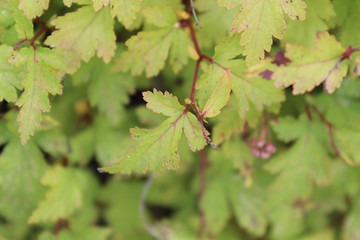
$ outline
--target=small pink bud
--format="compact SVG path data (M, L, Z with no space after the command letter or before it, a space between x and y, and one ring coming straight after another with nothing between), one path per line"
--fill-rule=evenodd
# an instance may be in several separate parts
M258 157L260 157L260 153L261 153L259 149L255 148L253 148L251 152L252 152L253 156Z
M276 148L275 145L272 144L272 143L268 143L270 144L267 144L265 149L267 149L265 150L271 154L276 152Z

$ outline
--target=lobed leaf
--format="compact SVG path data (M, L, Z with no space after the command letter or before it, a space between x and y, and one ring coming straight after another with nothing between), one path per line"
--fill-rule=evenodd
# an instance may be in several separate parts
M343 79L346 74L349 63L348 60L342 58L342 54L346 51L339 42L336 41L335 37L326 32L320 32L317 37L316 44L316 49L309 49L298 45L288 44L286 46L286 57L290 59L292 62L285 66L280 66L274 70L272 77L275 81L275 85L278 87L285 87L293 85L293 94L302 94L307 91L311 91L316 86L324 82L324 87L327 92L332 93L340 86Z
M220 1L221 5L231 8L237 5L241 6L240 10L235 14L232 26L232 30L241 34L240 45L245 47L243 55L247 56L246 61L248 65L253 65L259 61L257 60L264 58L264 50L270 51L272 43L272 36L282 39L286 25L283 15L283 11L292 19L305 20L305 12L306 4L301 0L295 0L291 1L283 0L250 0L248 1Z
M50 187L45 196L45 199L40 202L38 206L32 214L28 221L29 224L45 221L50 221L54 222L61 218L68 218L77 209L81 207L83 199L82 198L82 193L86 185L86 178L83 172L79 170L71 168L65 168L57 166L46 172L40 182L44 185Z
M184 130L189 146L193 151L202 149L206 144L201 127L196 118L192 113L185 111L185 108L178 103L177 99L170 94L158 92L154 89L154 93L148 92L144 93L144 99L148 102L147 107L156 112L169 116L160 126L153 130L142 129L138 128L131 129L131 133L133 138L140 142L135 148L124 153L119 156L120 161L112 165L98 169L101 171L112 173L117 173L117 172L129 174L133 172L144 173L149 170L156 172L162 171L164 167L170 170L176 170L179 166L180 159L178 153L178 143Z
M116 37L113 28L113 21L110 14L110 8L106 7L97 12L95 12L92 6L83 6L76 11L57 18L51 22L58 30L55 31L46 39L45 44L58 49L66 53L70 52L73 60L80 62L81 59L87 62L94 56L96 51L98 57L102 57L107 64L115 54L116 45L115 43Z
M17 101L16 104L20 109L17 119L21 141L24 145L28 141L29 137L34 134L35 130L39 127L42 117L42 112L50 112L50 103L48 97L49 92L51 95L62 94L62 87L60 83L61 79L60 78L59 71L65 71L65 64L63 58L52 51L50 49L37 47L36 52L36 56L33 48L23 48L10 60L16 65L21 65L25 64L27 71L21 83L24 90L20 97Z
M117 65L112 69L116 70L120 70L125 72L130 70L132 75L139 75L144 71L146 72L146 76L149 77L156 76L164 66L170 50L170 62L173 66L174 71L179 71L183 65L187 63L187 55L186 57L188 39L182 30L180 24L176 24L177 19L175 13L166 8L163 10L156 7L144 10L144 15L150 23L156 23L160 29L154 31L140 32L135 36L133 36L125 43L129 50L123 53L122 53L119 59L117 59ZM182 53L179 55L175 54Z
M43 10L47 10L49 6L49 1L51 0L20 0L19 7L19 9L23 10L23 11L25 15L28 19L33 19L33 18L41 16L43 12Z

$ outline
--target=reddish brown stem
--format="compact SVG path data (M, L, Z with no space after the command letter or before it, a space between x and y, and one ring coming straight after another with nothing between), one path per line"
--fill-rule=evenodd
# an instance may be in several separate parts
M201 56L202 54L199 47L195 33L191 20L190 18L188 21L187 27L188 25L191 34L192 40L194 44L195 49L197 53L200 57L201 60Z
M360 51L360 47L358 48L352 48L352 46L348 46L348 47L344 53L342 55L341 61L345 59L346 59L350 58L351 54L355 52Z
M60 219L58 219L54 228L53 235L56 236L57 236L61 229L64 227L68 230L70 229L69 223L68 220Z
M345 159L341 154L339 150L336 145L333 132L333 126L320 111L316 106L312 106L312 108L322 121L323 121L327 128L329 134L331 145L335 153L345 164L349 165L347 161Z
M13 49L16 51L20 46L22 44L26 42L30 42L30 43L34 50L36 49L35 45L35 41L47 30L47 28L45 25L33 38L29 39L25 39L18 42L16 44Z
M191 92L190 99L193 104L194 101L194 97L196 86L197 79L198 75L199 68L200 66L201 58L199 58L196 63L196 67L195 68L193 80Z

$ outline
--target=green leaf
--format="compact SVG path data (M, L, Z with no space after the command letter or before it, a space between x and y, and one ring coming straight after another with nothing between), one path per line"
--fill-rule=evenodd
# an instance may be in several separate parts
M14 50L9 46L5 45L0 45L0 101L3 101L4 99L9 102L15 102L18 98L16 89L23 89L20 83L25 74L26 69L23 67L17 67L9 63L8 60Z
M195 0L194 3L199 21L202 27L201 29L195 28L198 43L201 48L211 48L221 40L223 36L230 35L231 31L231 24L233 20L233 16L238 10L238 8L235 8L230 11L224 8L218 6L214 0Z
M300 20L304 20L306 15L305 11L306 5L302 0L295 0L291 1L283 0L252 0L248 1L236 1L241 7L240 11L234 16L234 21L232 25L232 30L241 34L240 45L245 47L243 55L247 56L246 61L248 65L253 65L259 61L257 60L264 58L264 50L270 51L272 43L272 36L273 36L281 40L286 26L283 15L283 11L293 20L297 19ZM234 0L230 5L230 1L220 3L229 7L234 7Z
M20 0L19 7L19 9L23 10L23 11L25 15L28 19L32 19L41 16L43 12L43 10L47 10L49 6L49 0Z
M139 202L141 193L144 186L143 182L137 180L133 181L128 181L111 179L102 189L98 197L101 202L105 203L107 207L105 208L104 213L105 218L113 229L115 235L117 239L130 239L142 232L145 232L142 222L138 213Z
M83 6L76 11L57 18L51 22L58 30L53 32L46 40L45 43L50 46L66 53L70 52L75 62L80 62L81 59L87 62L94 56L96 51L98 57L102 57L107 64L114 55L116 46L115 42L116 38L113 29L113 21L110 14L110 7L105 7L96 13L92 6Z
M14 221L22 225L26 224L26 221L31 214L32 211L43 197L44 196L45 188L40 183L40 179L47 169L47 165L41 152L31 140L26 146L22 146L17 136L13 135L9 142L5 147L0 156L0 196L1 194L0 209L1 215L5 217L10 221Z
M340 127L336 127L334 131L334 140L335 144L344 160L350 165L354 166L360 164L360 149L356 146L359 146L360 142L360 137L358 133L359 129L353 128Z
M143 11L147 21L161 28L154 31L139 32L136 36L133 36L125 43L129 50L123 53L122 53L119 59L117 59L117 64L113 69L115 70L128 71L130 70L132 75L140 75L145 70L147 78L148 77L156 76L164 66L170 51L170 64L172 65L175 72L179 71L187 62L187 57L184 53L187 53L187 44L190 42L181 28L180 23L176 23L177 19L175 13L168 7L164 9L155 8L148 8ZM175 55L179 53L183 53L181 55Z
M110 5L112 17L117 17L120 22L128 29L132 26L133 23L136 18L136 13L140 11L141 9L141 4L143 0L93 0L93 4L96 11L100 10L103 6L107 6L110 2Z
M75 210L81 207L83 201L82 196L86 183L86 178L84 174L81 170L70 168L64 168L60 166L55 166L55 167L46 172L40 182L44 185L50 187L45 196L45 199L40 202L38 206L34 211L28 221L29 224L45 221L50 221L54 222L61 218L67 218L71 216Z
M120 161L107 167L100 168L99 170L111 173L115 173L119 172L129 174L133 172L143 173L149 170L157 172L162 171L165 166L170 170L176 170L179 166L180 159L178 153L178 143L182 134L182 130L184 130L189 146L193 151L202 149L207 144L202 133L201 127L194 115L186 111L184 107L179 104L175 97L166 93L157 92L154 88L154 92L148 92L144 93L144 99L148 101L148 105L150 109L156 112L161 112L165 115L172 114L168 119L163 122L160 126L153 130L135 128L131 129L132 137L140 142L135 148L124 153L119 156Z
M309 49L298 45L286 44L286 57L292 61L286 66L280 66L274 70L272 77L275 81L275 85L278 87L285 87L293 85L293 94L301 94L314 89L314 87L324 82L324 88L329 93L333 93L335 89L340 87L342 81L347 72L349 61L342 59L342 54L346 51L337 40L326 32L321 32L317 34L316 49Z
M206 226L208 230L213 234L217 235L223 230L227 223L230 219L231 213L228 202L225 185L227 185L221 179L217 180L211 181L208 185L203 197L201 198L200 205L201 209L204 213L206 220Z
M265 200L265 189L260 185L261 180L249 187L245 187L243 181L239 175L233 174L232 161L228 158L224 158L224 152L214 152L210 155L211 165L207 170L207 185L204 196L201 200L200 204L201 208L204 212L205 219L208 224L206 229L212 234L216 235L224 228L226 223L233 214L239 225L251 233L257 236L261 236L265 233L267 222L264 211L261 208Z
M32 19L28 19L18 7L19 5L19 1L15 1L13 2L9 2L4 4L4 6L0 5L0 9L5 13L7 12L12 15L12 18L15 23L14 25L19 39L31 39L33 36L33 26ZM7 26L11 26L13 24L9 24L9 22L8 22ZM0 23L0 25L4 25L5 25L5 21L3 24Z
M231 86L230 75L230 71L226 71L223 76L222 76L218 82L216 87L207 101L202 111L201 111L203 116L206 117L214 117L221 113L220 109L224 107L227 103L230 97Z
M242 49L236 45L240 35L232 35L234 36L225 38L215 47L215 54L213 58L213 62L206 72L202 75L196 85L198 101L201 109L203 109L210 96L214 93L215 94L222 76L226 73L230 76L231 84L231 88L238 102L240 116L244 119L246 112L249 111L251 102L255 106L258 111L262 111L265 106L269 106L275 103L279 103L284 100L284 96L282 90L274 87L273 82L265 80L259 77L255 78L248 76L245 71L247 70L244 60L239 59L231 60L242 52ZM228 100L223 99L220 106Z
M133 92L135 84L135 80L127 74L119 73L114 73L109 70L113 64L106 64L98 58L93 58L90 62L83 66L73 77L74 81L89 82L88 89L88 96L91 106L98 108L99 112L111 121L114 125L118 125L125 113L124 110L124 105L129 102L128 94Z
M343 45L349 45L358 46L360 39L360 34L359 32L360 28L358 24L356 24L360 19L359 14L357 14L360 10L360 3L358 2L351 2L348 6L350 7L349 11L345 18L345 22L341 25L340 31L341 35L340 39Z
M354 206L352 208L344 223L343 229L344 227L343 233L342 235L344 240L356 240L359 238L360 230L358 226L359 226L360 222L360 218L358 212L359 214L360 208L360 200L359 196L356 196L354 200L355 200Z
M27 68L27 71L25 76L21 83L22 86L25 90L15 104L20 107L20 110L17 119L21 141L24 145L28 141L29 137L34 134L35 130L40 127L40 123L42 118L42 112L50 112L50 103L48 97L49 92L51 95L62 94L62 87L60 83L61 71L65 71L65 64L63 58L52 51L50 49L37 47L35 53L33 48L24 48L14 54L16 55L10 60L16 65L20 65L25 64Z
M279 207L283 204L295 204L296 201L307 200L311 195L314 188L314 183L323 184L327 182L329 178L329 159L325 145L322 137L326 132L325 127L320 122L316 121L309 122L303 114L297 124L293 125L293 131L287 131L281 127L291 125L294 121L290 118L282 118L279 122L280 126L273 124L275 132L283 139L287 141L291 139L296 141L291 148L275 157L266 165L266 169L273 173L279 173L278 178L272 183L271 188L272 194L269 196L268 205L273 207L275 206Z
M284 35L283 41L285 42L302 45L311 48L315 47L316 32L321 31L325 31L329 29L327 22L332 16L335 16L334 8L330 0L304 0L308 6L307 8L306 21L290 21L287 25L287 29Z
M156 113L161 113L166 116L170 117L182 112L185 108L185 107L181 105L178 101L177 97L167 92L163 93L154 89L153 88L153 92L144 92L143 95L145 101L147 102L146 107Z

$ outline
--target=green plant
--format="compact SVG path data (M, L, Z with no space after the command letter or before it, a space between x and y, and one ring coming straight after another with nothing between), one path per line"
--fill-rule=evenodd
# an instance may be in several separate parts
M359 185L360 141L360 81L360 47L360 31L359 26L360 1L340 0L202 0L190 1L170 0L4 0L0 5L0 239L154 239L162 239L333 240L360 240L360 190ZM110 175L103 172L122 174Z

